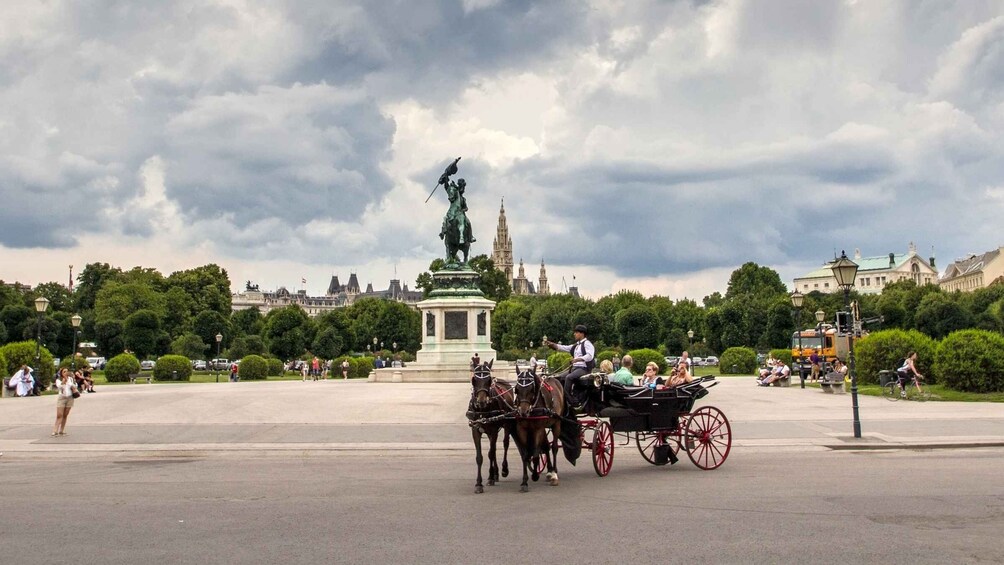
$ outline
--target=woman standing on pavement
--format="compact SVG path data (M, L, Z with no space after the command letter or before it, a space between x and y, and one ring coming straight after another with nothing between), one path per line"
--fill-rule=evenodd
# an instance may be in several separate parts
M56 410L56 417L52 436L60 436L65 435L65 426L68 415L73 405L75 397L74 395L79 396L79 390L75 380L68 369L63 368L55 380L55 385L58 391Z

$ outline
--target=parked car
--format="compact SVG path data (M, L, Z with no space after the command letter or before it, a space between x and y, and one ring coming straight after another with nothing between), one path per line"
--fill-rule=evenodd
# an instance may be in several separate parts
M211 360L210 365L212 369L217 370L224 370L229 368L230 363L228 359L224 358L216 358Z
M673 367L674 367L678 364L679 360L680 359L676 356L665 356L664 359L667 365Z
M695 366L704 366L705 362L703 358L701 357L693 357L692 360L692 364Z
M193 370L199 370L203 371L207 370L207 362L204 360L193 360L192 362Z
M709 356L704 359L706 365L712 366L716 366L719 365L719 360L717 357L713 356Z
M96 370L104 370L106 363L106 359L100 355L95 357L85 357L90 367Z
M155 366L155 361L151 360L144 360L140 362L140 366L141 370L148 371L152 371Z

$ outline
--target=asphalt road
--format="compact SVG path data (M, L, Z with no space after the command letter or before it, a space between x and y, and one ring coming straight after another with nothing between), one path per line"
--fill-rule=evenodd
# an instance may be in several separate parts
M158 564L163 563L675 563L1001 563L1004 555L1001 533L1004 529L1004 448L920 451L734 450L722 468L702 472L685 459L673 467L651 467L630 446L617 450L612 474L597 478L587 458L573 468L561 460L561 486L532 483L530 493L519 494L518 463L508 479L475 495L473 452L347 453L293 457L289 455L120 459L105 458L62 460L0 459L0 517L0 563Z

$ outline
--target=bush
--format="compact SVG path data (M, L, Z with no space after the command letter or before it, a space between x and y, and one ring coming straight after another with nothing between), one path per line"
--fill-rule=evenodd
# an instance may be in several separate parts
M404 363L413 362L416 360L415 355L406 351L402 351L397 354Z
M85 357L78 355L74 365L74 361L72 357L67 357L62 359L59 365L59 369L68 368L66 369L71 369L75 366L76 370L91 368Z
M633 370L634 374L643 374L645 368L648 362L654 362L659 366L658 370L659 374L664 374L668 366L663 355L656 350L644 348L646 349L638 349L627 352L633 359Z
M895 370L908 352L913 351L918 353L917 369L926 377L929 384L935 382L932 370L937 343L925 334L915 330L906 331L898 329L892 329L875 332L855 342L855 372L858 383L869 384L877 384L879 370Z
M244 357L238 367L238 375L241 380L264 380L268 373L268 361L261 356L252 354Z
M36 342L32 340L9 343L0 348L0 355L5 361L6 371L3 376L8 377L13 375L23 363L33 368L33 376L43 389L47 388L51 385L55 372L54 361L50 352L44 346L40 350L40 359L36 366L35 356L36 352Z
M553 353L547 357L547 365L549 372L553 374L570 366L572 357L569 353L560 351Z
M720 359L719 368L721 374L754 374L757 368L757 362L756 353L753 349L746 347L731 347L722 353Z
M278 377L283 375L284 367L282 361L276 358L266 358L267 368L267 376L274 376Z
M352 358L350 361L351 365L349 377L352 378L368 378L370 372L374 370L374 357L360 357L358 358Z
M499 351L497 355L497 359L504 361L515 361L519 359L525 357L523 353L517 350L511 349L506 349L508 350Z
M153 373L155 380L162 381L189 381L192 371L191 361L186 357L179 355L166 355L159 358L156 363Z
M793 361L792 354L790 349L771 349L768 356L778 359L782 360L786 365L791 366Z
M130 374L139 374L141 369L139 361L133 354L123 353L114 357L108 361L105 367L105 377L108 382L127 382Z
M932 372L950 388L960 391L982 393L1004 391L1004 337L997 333L983 330L961 330L950 334L938 345ZM928 375L920 368L921 374Z
M604 350L597 354L595 359L597 368L602 361L607 360L620 359L620 355L617 351L613 350Z

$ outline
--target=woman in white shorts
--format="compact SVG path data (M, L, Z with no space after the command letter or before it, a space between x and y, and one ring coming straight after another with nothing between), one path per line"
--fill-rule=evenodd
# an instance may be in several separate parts
M55 381L55 385L58 391L56 410L56 417L52 436L60 436L65 435L65 427L67 418L75 400L74 393L79 394L79 390L75 380L68 369L64 368L60 372Z

